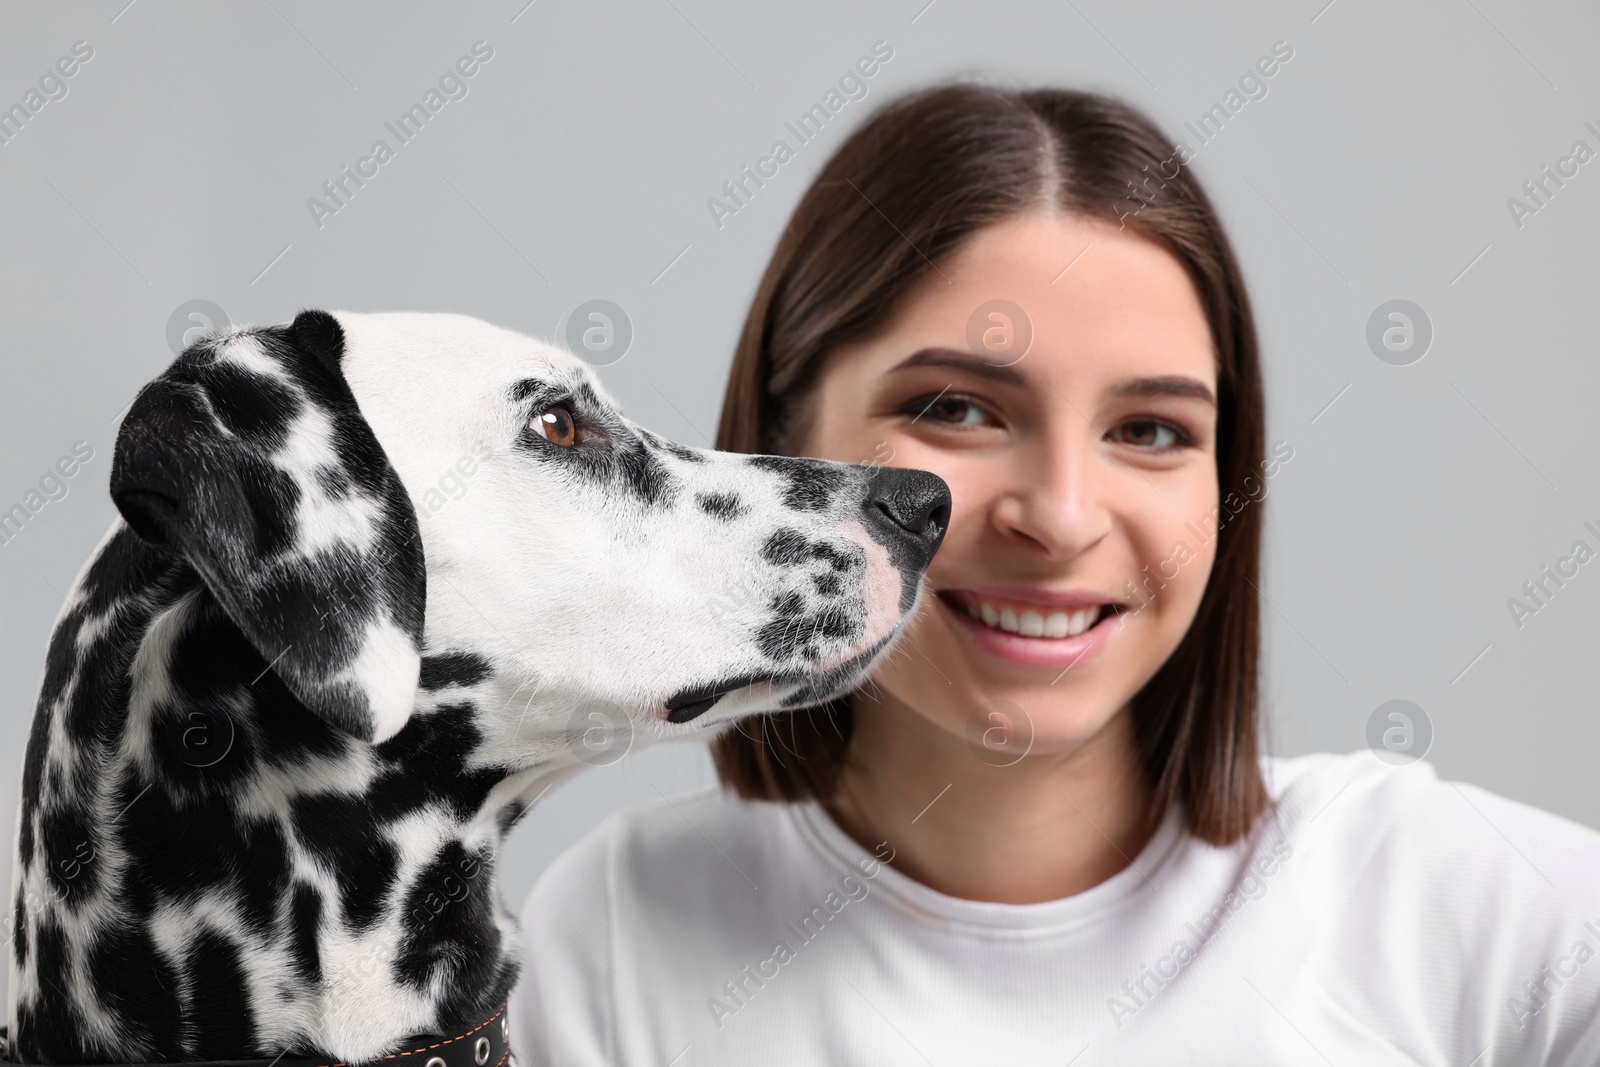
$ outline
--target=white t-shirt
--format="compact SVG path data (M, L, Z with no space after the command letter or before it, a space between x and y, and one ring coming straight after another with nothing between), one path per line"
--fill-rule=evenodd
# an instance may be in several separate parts
M510 1008L514 1048L530 1067L695 1067L699 1065L1054 1065L1429 1065L1471 1067L1600 1064L1600 833L1469 785L1440 781L1427 762L1396 768L1366 752L1263 761L1279 814L1249 841L1219 850L1185 833L1175 811L1129 867L1093 888L1058 901L1016 906L948 897L901 874L843 833L818 804L744 803L716 789L616 814L556 862L534 888L524 909L525 967Z

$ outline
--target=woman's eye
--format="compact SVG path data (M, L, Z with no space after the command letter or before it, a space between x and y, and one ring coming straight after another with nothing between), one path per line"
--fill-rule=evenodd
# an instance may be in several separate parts
M914 419L925 418L948 425L961 426L985 425L992 422L986 410L968 398L947 395L933 399L913 401L906 409L912 413Z
M576 439L576 427L574 419L566 407L557 405L536 413L530 421L530 427L552 443L564 448L573 446Z
M1185 442L1186 436L1178 428L1163 422L1152 420L1136 420L1123 424L1112 431L1120 443L1149 450L1164 450Z

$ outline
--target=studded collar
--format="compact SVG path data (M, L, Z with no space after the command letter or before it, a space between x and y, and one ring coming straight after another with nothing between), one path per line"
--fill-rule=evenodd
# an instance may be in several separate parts
M251 1059L204 1061L184 1061L181 1067L507 1067L510 1051L506 1006L503 1002L488 1019L451 1037L411 1039L401 1051L364 1061L344 1062L325 1056L302 1056L282 1055L275 1059ZM0 1058L10 1063L24 1063L15 1058L15 1046L8 1038L4 1027L0 1027ZM174 1067L166 1064L98 1064L93 1067Z

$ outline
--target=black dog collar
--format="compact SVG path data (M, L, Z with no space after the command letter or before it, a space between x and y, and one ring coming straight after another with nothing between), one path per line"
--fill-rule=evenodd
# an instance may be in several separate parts
M436 1040L428 1038L411 1039L404 1050L365 1061L346 1063L324 1056L281 1056L276 1059L258 1059L207 1061L183 1061L181 1067L505 1067L509 1054L509 1027L504 1003L487 1020L455 1036ZM4 1027L0 1027L0 1057L10 1062L14 1049L6 1034ZM105 1065L105 1067L180 1067L174 1064Z

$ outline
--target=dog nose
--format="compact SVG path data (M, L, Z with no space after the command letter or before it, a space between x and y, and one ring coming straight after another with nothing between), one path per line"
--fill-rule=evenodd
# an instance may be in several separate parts
M929 471L881 466L871 477L864 506L869 526L884 535L890 548L900 544L908 549L919 569L927 566L940 544L949 524L951 512L951 496L947 483Z

